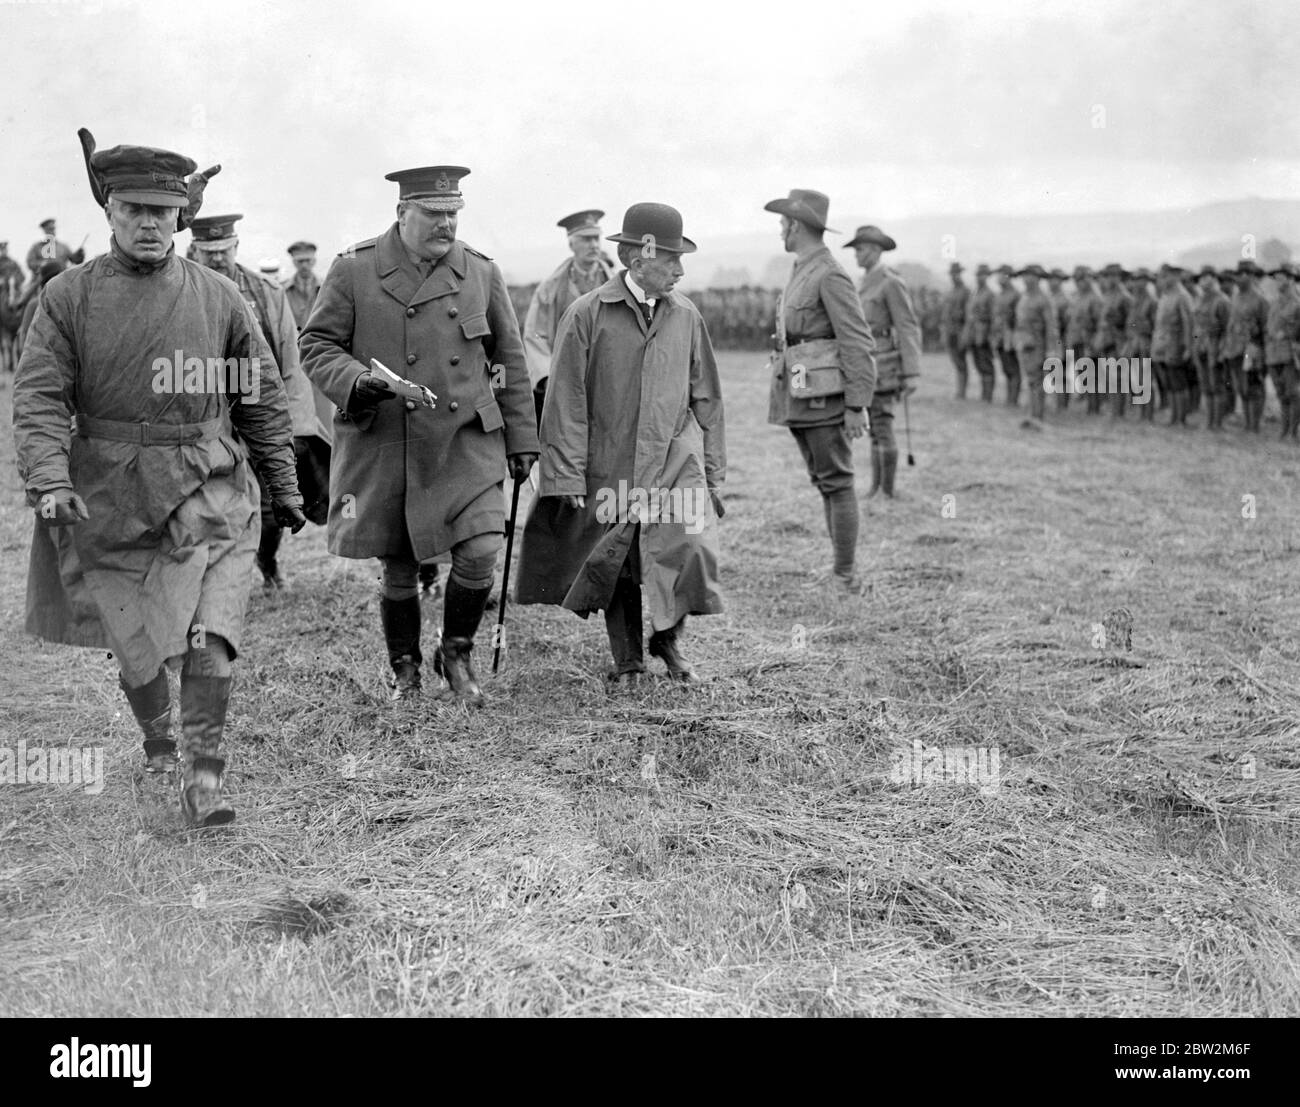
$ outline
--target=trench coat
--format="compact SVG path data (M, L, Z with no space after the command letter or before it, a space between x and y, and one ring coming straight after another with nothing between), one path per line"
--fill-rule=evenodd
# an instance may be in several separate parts
M13 413L16 454L30 505L50 491L71 488L85 501L90 518L70 527L35 527L28 584L27 630L53 642L113 650L129 683L145 683L170 659L186 653L195 626L227 640L238 651L259 530L259 492L250 459L276 498L302 506L296 485L290 423L284 390L258 326L232 281L171 253L160 267L139 266L115 250L52 279L43 290L14 383ZM256 401L216 390L175 391L172 374L156 368L179 357L259 359ZM166 435L189 437L188 442L160 441Z
M716 614L722 610L713 538L716 524L707 492L725 480L725 440L723 402L713 351L702 316L690 299L675 291L659 301L652 323L647 324L621 273L574 303L560 325L542 417L539 488L523 533L516 602L560 604L582 615L607 607L633 539L637 540L647 605L654 630L667 630L689 614ZM638 490L670 505L675 502L700 513L684 520L669 508L638 522L630 509ZM585 495L585 509L570 508L557 496ZM629 510L609 513L623 489Z
M523 336L531 386L535 386L549 375L551 357L560 322L569 306L584 293L605 284L613 274L613 268L603 257L597 260L595 283L582 287L582 278L572 258L567 259L549 276L539 284L530 301L523 328Z
M403 247L395 222L382 236L358 244L334 260L299 340L303 366L312 383L335 405L328 531L329 551L346 558L411 557L424 562L477 535L505 531L503 488L507 455L538 452L536 418L517 321L500 269L488 258L457 240L424 279ZM398 375L429 388L437 397L435 411L398 396L357 412L349 408L353 385L374 358Z

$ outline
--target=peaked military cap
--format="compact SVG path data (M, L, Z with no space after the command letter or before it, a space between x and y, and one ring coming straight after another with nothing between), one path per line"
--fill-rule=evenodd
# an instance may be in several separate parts
M852 238L845 244L845 248L853 248L860 244L876 244L884 251L891 251L897 248L897 242L874 225L866 225L858 228Z
M839 233L826 225L830 200L827 195L818 191L803 189L792 189L787 197L773 200L764 205L764 210L781 214L809 225L818 230Z
M197 169L197 163L188 157L162 149L131 145L119 145L91 154L89 161L90 168L97 178L105 196L128 202L154 206L185 208L190 203L186 177Z
M557 225L565 230L569 235L578 234L593 234L598 236L601 232L600 221L606 213L597 209L591 209L573 213L558 221Z
M427 211L458 211L465 206L459 185L462 178L470 174L470 169L460 166L438 165L393 172L385 175L385 179L399 184L399 200L412 202Z
M287 252L291 257L300 254L314 253L318 250L315 244L304 240L300 240L293 243L287 247Z
M609 241L635 245L646 245L675 254L696 252L697 244L684 236L682 217L678 210L668 205L650 202L632 204L625 213L621 231L616 235L608 236Z
M242 214L197 217L192 223L193 243L197 249L207 251L221 251L235 245L238 240L234 225L238 221L243 218Z

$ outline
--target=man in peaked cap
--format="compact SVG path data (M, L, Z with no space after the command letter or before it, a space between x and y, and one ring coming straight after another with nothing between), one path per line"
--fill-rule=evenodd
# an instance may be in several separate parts
M54 277L44 288L14 384L13 413L18 466L37 519L29 578L27 630L47 640L110 650L120 669L120 683L145 736L146 772L172 775L177 767L166 666L181 663L180 700L183 740L182 810L193 826L228 824L235 812L224 796L222 740L231 688L231 663L238 651L258 533L256 470L271 494L276 521L297 530L305 523L295 477L291 426L283 387L258 328L234 284L173 252L173 233L196 214L204 181L220 167L192 176L195 162L171 151L123 145L95 153L93 136L80 133L93 195L103 206L112 235L109 253Z
M1220 354L1231 313L1230 301L1222 290L1218 271L1212 265L1204 265L1197 276L1200 295L1193 306L1194 355L1203 393L1207 396L1208 410L1206 429L1212 431L1221 429L1233 383Z
M445 164L387 174L400 187L396 221L381 235L352 246L332 264L299 340L308 377L335 405L333 466L330 475L329 549L339 557L383 560L380 613L397 699L418 695L421 685L419 565L450 551L453 566L444 593L442 640L435 653L435 670L446 678L452 698L472 707L484 702L470 654L491 590L505 526L503 477L524 481L538 454L536 423L518 325L501 270L490 259L457 239L458 212L465 206L459 183L470 170ZM432 410L411 391L398 400L371 360L436 396Z
M1265 401L1264 378L1264 353L1269 305L1256 287L1262 271L1253 260L1245 259L1238 263L1236 273L1237 292L1231 301L1230 316L1221 351L1221 357L1235 385L1236 392L1242 403L1246 431L1259 432Z
M1017 406L1021 382L1021 372L1015 346L1015 310L1020 294L1012 282L1015 270L1009 265L1003 264L996 271L1000 287L995 295L993 321L990 338L993 347L997 354L1007 386L1007 406Z
M284 386L292 423L299 487L304 497L306 517L315 524L324 523L328 506L328 481L331 433L321 418L317 395L301 369L296 330L287 297L277 281L264 277L237 261L239 239L235 224L243 218L242 214L204 216L193 220L190 227L197 262L233 281L258 322ZM287 587L277 559L284 532L273 516L268 490L263 486L261 513L262 528L256 560L264 592L271 593ZM333 413L329 405L325 406L327 416Z
M773 355L768 422L790 428L811 478L821 496L832 549L831 581L844 594L861 595L862 585L855 566L860 517L854 486L852 442L868 431L868 414L876 383L874 342L853 284L824 243L829 202L824 192L795 188L786 196L768 202L763 209L780 215L780 233L785 250L796 257L777 312L777 348Z
M569 305L581 296L601 286L609 280L614 270L613 262L602 252L600 221L606 213L596 209L587 209L569 215L558 221L558 226L565 230L571 255L554 272L538 285L531 299L523 327L523 337L539 426L550 367L550 360L559 323Z
M1026 291L1017 299L1014 332L1017 357L1029 391L1031 416L1041 422L1045 414L1045 384L1048 374L1046 358L1060 356L1060 337L1058 329L1056 308L1040 286L1040 282L1049 275L1040 265L1029 265L1015 274L1023 280Z
M1300 419L1300 398L1297 394L1297 361L1300 357L1300 297L1296 289L1297 269L1291 263L1283 263L1268 274L1275 281L1276 295L1269 309L1266 333L1265 360L1269 374L1273 379L1281 410L1281 438L1295 435Z
M943 296L940 312L942 340L953 364L956 375L955 399L965 399L968 381L968 352L965 340L965 321L971 294L962 277L963 267L955 261L950 265L949 272L952 288Z
M694 302L674 289L683 272L681 257L697 248L683 233L682 214L665 203L637 203L626 211L620 233L611 237L624 270L573 303L560 324L542 418L539 496L528 516L520 562L518 602L560 604L582 616L603 609L614 667L608 676L615 685L638 685L644 670L642 586L650 618L649 654L663 661L672 680L692 685L700 679L681 653L679 638L687 616L721 613L713 526L724 510L717 492L725 478L724 416L720 382L706 326Z
M898 452L893 430L893 408L898 399L915 391L915 380L920 374L921 330L907 285L899 275L882 262L883 253L896 249L896 242L878 228L870 225L858 228L846 247L854 249L856 261L864 272L858 286L859 299L875 345L876 383L868 413L872 453L872 483L868 498L881 491L890 499L894 499Z
M320 282L314 273L317 251L315 244L300 239L286 248L295 269L294 275L283 282L283 288L288 299L296 327L301 332L320 289Z
M980 378L982 402L993 402L996 376L991 340L995 311L996 294L988 284L993 271L982 261L976 268L975 277L976 286L968 305L964 336L966 345L971 351L973 361Z
M42 221L40 225L43 235L29 249L26 256L27 266L33 276L37 274L43 264L48 261L60 261L68 265L82 264L85 257L84 247L74 251L67 245L56 238L56 219L50 218Z

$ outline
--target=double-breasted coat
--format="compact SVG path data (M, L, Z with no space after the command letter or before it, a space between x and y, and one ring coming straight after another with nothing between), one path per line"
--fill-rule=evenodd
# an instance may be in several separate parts
M331 552L348 558L409 557L425 562L478 534L504 532L503 484L508 455L538 452L536 419L517 321L500 269L488 258L457 240L424 278L405 250L395 222L382 236L357 244L333 262L299 340L303 366L312 383L335 404L328 540ZM349 409L355 379L367 370L375 358L398 375L429 388L437 397L435 411L399 396L359 411Z
M708 492L726 479L723 403L715 360L702 315L689 299L676 291L659 300L652 322L647 323L621 273L574 303L560 325L542 417L539 492L525 526L519 570L518 603L556 603L583 615L607 607L634 536L638 535L642 583L654 631L667 630L688 614L714 614L722 610L713 540L715 524ZM586 496L585 509L570 508L557 496ZM650 505L638 526L632 504Z

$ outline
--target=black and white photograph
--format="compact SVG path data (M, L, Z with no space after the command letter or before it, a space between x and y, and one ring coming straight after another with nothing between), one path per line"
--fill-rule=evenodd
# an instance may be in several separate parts
M1261 0L1136 5L1122 0L695 2L419 5L408 0L0 0L0 1018L59 1021L22 1062L41 1078L181 1089L196 1073L151 1071L174 1053L152 1020L570 1017L1106 1020L1092 1045L1063 1028L1054 1079L1086 1059L1098 1085L1260 1083L1258 1021L1300 1015L1300 6Z

